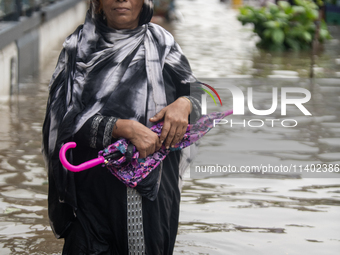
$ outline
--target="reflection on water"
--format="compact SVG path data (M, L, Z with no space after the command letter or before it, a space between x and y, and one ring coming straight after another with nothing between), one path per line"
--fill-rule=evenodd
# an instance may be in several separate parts
M180 231L178 237L177 253L204 254L337 254L340 247L340 239L338 234L340 227L338 216L340 212L340 163L339 148L340 100L338 90L339 81L334 79L317 79L313 85L308 79L202 79L207 83L215 86L223 101L223 107L215 106L212 102L208 102L208 111L231 110L233 102L230 91L225 86L232 84L241 89L246 96L247 87L253 87L254 109L269 109L272 104L272 91L273 87L299 87L305 88L311 91L312 99L304 105L313 116L304 116L296 106L287 106L287 116L281 116L280 98L276 112L268 116L253 115L246 106L244 116L231 115L226 118L229 122L223 125L219 125L202 139L199 152L190 169L190 178L185 184L182 196ZM297 171L289 173L228 173L197 170L195 166L217 166L234 166L239 170L241 166L290 165L297 166ZM304 170L306 166L310 168L322 164L337 166L337 172L318 173ZM283 119L294 119L299 123L293 128L285 128L280 124ZM252 127L246 123L253 118L258 120L251 125L257 126L261 120L265 124L260 127ZM265 119L278 119L274 126ZM238 124L231 125L231 120Z
M230 109L232 105L231 94L223 86L229 82L241 88L246 96L246 87L252 86L254 90L254 107L261 109L269 109L272 104L272 87L302 87L311 91L312 98L306 107L313 115L305 117L296 107L287 107L287 119L294 119L298 121L298 127L289 129L278 126L273 128L267 123L261 128L220 126L213 130L201 141L199 153L194 163L198 165L221 164L235 165L286 164L305 165L315 163L340 164L340 113L340 99L339 80L329 78L339 76L340 66L339 29L332 28L334 40L328 41L323 51L318 52L314 69L317 77L329 77L325 79L320 79L313 85L308 81L300 79L309 76L310 60L309 52L270 53L255 49L256 37L252 37L251 27L243 27L235 19L237 12L222 5L217 1L207 3L203 0L190 1L183 0L177 1L185 20L173 30L197 77L225 77L242 79L202 79L207 83L214 86L223 99L224 110ZM194 174L191 168L190 178L188 173L183 189L179 233L175 254L337 254L340 247L340 224L338 217L340 210L340 185L339 174L333 173L326 176L308 175L299 173L287 175L280 174L246 175L253 178L230 178L235 176L223 174ZM255 116L246 111L245 116L229 116L227 120L256 119L266 120L267 116ZM282 120L280 104L277 109L269 118ZM215 107L208 102L208 111L221 110L221 107ZM269 77L265 80L244 79L251 77Z
M242 27L235 19L236 12L215 0L208 3L204 0L178 0L177 4L184 17L181 23L177 23L172 26L176 39L182 47L198 77L233 77L237 75L276 78L265 80L269 84L258 83L255 87L255 107L271 108L271 86L288 86L278 82L277 77L289 77L289 83L309 89L313 97L306 106L312 113L313 117L303 117L300 111L293 107L288 108L289 117L298 120L297 128L288 129L280 127L242 128L229 128L219 127L207 134L216 136L202 140L201 148L209 152L209 160L216 161L222 150L225 162L235 165L285 162L290 164L331 163L340 163L340 98L339 81L335 79L319 79L312 88L308 81L300 80L299 77L306 77L304 70L308 72L309 58L307 53L271 54L258 51L255 47L256 38L251 38L250 29ZM191 179L188 171L183 188L179 232L174 254L241 254L264 255L281 254L336 255L340 248L340 206L340 180L333 178L308 178L300 174L291 176L279 175L268 175L246 176L254 178L230 178L226 176L212 175ZM20 94L12 98L12 103L0 105L0 254L60 254L63 242L55 239L48 224L47 211L47 176L40 150L42 124L47 95L47 86L59 52L57 48L50 64L37 78L20 85ZM340 69L337 61L340 57L334 39L319 56L317 64L324 69L320 76L331 77ZM223 94L223 84L229 80L204 79L222 92L226 109L231 108L230 94ZM253 85L256 80L234 79L235 84L243 88ZM270 118L281 118L279 108ZM254 118L248 111L245 118ZM265 119L258 115L256 119Z
M301 77L309 77L311 58L310 51L300 52L269 52L257 49L255 45L259 38L253 34L251 26L243 26L236 18L238 14L238 10L232 9L228 5L222 4L217 0L209 1L209 4L204 0L177 0L176 3L183 17L180 23L173 26L173 32L176 39L189 59L194 72L199 77L266 77L276 71L293 71L293 76L297 75ZM340 28L333 25L330 29L333 39L327 42L324 48L320 49L316 57L316 64L314 67L314 71L317 77L340 77Z
M0 151L0 254L57 254L61 249L61 241L55 239L49 226L47 215L47 192L48 188L47 175L44 162L41 153L41 132L47 98L48 84L48 78L44 78L44 75L50 77L56 62L56 55L52 58L50 66L45 71L39 78L20 85L20 90L19 95L15 95L10 103L1 106Z
M191 180L186 183L181 210L181 225L178 238L177 253L194 254L337 254L340 240L338 235L339 227L338 219L340 200L339 201L340 184L331 184L335 180L323 179L256 179L234 178L230 179L221 177L199 180Z

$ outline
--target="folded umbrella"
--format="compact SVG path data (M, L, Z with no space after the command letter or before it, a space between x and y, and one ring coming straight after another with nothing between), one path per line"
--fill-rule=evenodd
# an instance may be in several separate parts
M100 164L107 167L111 172L115 176L126 185L132 188L137 186L137 184L151 173L171 151L180 150L191 145L197 141L209 131L215 124L228 115L232 114L232 111L226 111L224 112L215 112L203 116L194 124L189 124L182 140L172 148L166 149L164 145L157 151L143 159L139 159L139 153L129 140L125 139L121 139L117 141L98 153L98 158L88 161L77 166L75 166L69 163L66 158L66 153L68 149L77 147L75 142L69 142L62 146L59 155L61 163L63 164L65 168L73 172L77 172L85 170ZM149 128L160 136L164 122L160 122Z

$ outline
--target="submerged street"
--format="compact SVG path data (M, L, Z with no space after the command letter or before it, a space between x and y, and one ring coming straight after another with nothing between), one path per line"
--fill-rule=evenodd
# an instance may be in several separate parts
M275 165L285 165L340 164L340 96L339 77L340 67L339 28L330 27L333 39L327 42L317 56L315 70L317 80L313 83L307 79L310 66L310 56L308 52L269 53L256 48L257 37L253 36L251 27L244 27L236 18L238 12L227 4L215 0L208 3L204 0L176 0L179 20L167 26L189 60L196 77L217 89L223 99L223 108L208 102L209 112L233 108L231 94L224 88L229 84L238 85L246 95L247 87L254 87L255 100L267 109L271 106L272 87L302 87L312 92L312 98L306 105L313 115L305 117L297 107L289 107L286 119L295 119L299 124L293 128L280 127L218 126L202 140L194 165L224 164L233 166L270 164ZM297 173L292 175L274 174L258 174L238 176L221 173L195 173L193 166L185 175L182 196L179 230L174 254L240 254L263 255L281 254L336 255L340 248L340 194L340 172L324 175ZM0 254L60 254L64 241L55 239L49 225L47 214L47 195L48 189L47 174L41 151L41 132L48 92L48 85L61 48L51 49L52 55L47 64L37 77L28 78L27 82L19 84L19 93L11 98L11 103L0 103ZM248 111L244 116L230 116L236 121L256 119L266 120L266 116L255 116ZM282 118L276 112L270 118Z

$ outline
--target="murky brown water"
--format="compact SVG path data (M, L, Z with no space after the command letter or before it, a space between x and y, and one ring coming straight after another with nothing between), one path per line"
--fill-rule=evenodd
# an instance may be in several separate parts
M203 178L190 178L188 171L183 189L179 232L174 254L281 254L336 255L340 249L340 178L306 178L302 176L272 176L264 175L253 178L230 178L226 176L213 175ZM63 242L55 239L49 227L47 216L47 176L40 151L41 139L41 130L47 94L47 85L55 64L58 53L56 49L49 65L41 73L39 77L20 85L20 94L12 98L11 104L0 104L0 254L60 254ZM306 77L310 63L308 53L270 54L257 50L249 28L244 28L235 20L236 12L215 0L208 3L204 0L177 0L177 5L184 18L180 23L175 23L171 29L188 58L197 77L208 77L204 80L217 88L222 88L226 80L215 80L210 78L236 77L241 74L243 78L253 76L290 77L292 84L297 84L297 77ZM299 125L289 130L282 128L246 128L232 129L220 128L215 131L216 139L207 138L202 146L213 161L221 150L226 161L234 165L262 163L273 163L306 164L322 162L340 164L340 93L338 80L323 79L312 88L307 83L303 86L311 90L313 97L307 108L312 110L313 117L299 118ZM328 43L317 59L319 77L337 77L340 67L337 63L340 55L337 38ZM271 92L270 87L259 87L258 94L266 101ZM295 71L289 73L281 70ZM293 112L291 116L299 116Z
M33 80L24 84L20 84L20 90L19 95L14 96L10 104L1 105L0 153L0 254L56 254L61 248L61 242L55 240L49 226L47 216L47 192L48 188L47 175L41 152L41 132L48 90L47 85L49 81L42 76L37 79ZM56 58L51 59L51 68L48 70L49 74L55 65Z

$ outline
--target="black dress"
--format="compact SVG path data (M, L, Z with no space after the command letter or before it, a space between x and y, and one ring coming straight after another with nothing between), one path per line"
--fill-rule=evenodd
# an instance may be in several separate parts
M68 141L76 141L78 145L68 159L75 165L97 157L97 152L112 143L111 133L117 118L136 120L149 127L149 118L181 96L185 96L191 101L193 108L192 114L198 116L200 112L199 102L200 92L199 85L191 70L189 63L171 34L159 26L148 22L152 15L152 1L145 0L140 20L142 24L134 29L116 30L108 27L100 14L96 14L93 8L88 11L84 24L80 26L66 39L50 84L50 90L43 130L43 152L47 160L49 184L48 209L50 224L56 237L65 239L63 254L172 254L178 226L180 192L178 188L180 153L171 152L163 162L162 167L157 168L134 189L127 188L104 168L98 167L79 173L72 173L62 167L58 156L61 146ZM193 93L196 87L197 95Z
M142 252L138 254L172 254L176 238L179 215L180 191L178 186L179 174L179 163L181 154L178 150L170 153L163 162L162 169L151 174L161 174L159 189L156 197L153 201L145 197L141 197L141 207L127 209L135 205L127 200L132 197L131 192L138 196L134 190L128 188L106 169L100 166L78 173L74 174L77 207L74 220L64 235L65 243L63 251L63 255L94 254L117 254L121 255L129 254L129 237L131 242L136 242L134 249ZM111 134L116 118L99 114L94 116L87 121L74 138L78 145L73 151L73 161L75 165L97 157L98 151L107 146L108 136L111 144ZM172 78L171 70L166 64L163 70L167 103L171 103L181 96L188 96L194 107L193 115L199 115L197 99L190 96L190 86L185 86ZM143 223L139 226L138 218Z

